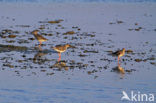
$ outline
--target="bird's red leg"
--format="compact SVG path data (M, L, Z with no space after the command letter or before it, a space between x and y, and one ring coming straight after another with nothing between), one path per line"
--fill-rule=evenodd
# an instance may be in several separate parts
M40 43L39 46L39 50L42 51L42 50L41 46L42 42L38 42Z
M121 59L119 57L119 62L121 62Z
M61 59L61 53L58 53L59 56L58 63Z
M119 69L120 65L118 62L118 67Z
M119 61L120 59L118 55L118 57L118 64L119 66Z
M39 50L42 51L42 49L40 45L39 46Z
M41 41L39 45L41 46L42 42Z

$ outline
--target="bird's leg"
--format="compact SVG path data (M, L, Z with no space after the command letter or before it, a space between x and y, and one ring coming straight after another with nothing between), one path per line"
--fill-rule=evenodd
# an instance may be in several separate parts
M58 63L61 59L61 53L58 53L59 56Z
M58 53L59 57L61 57L61 53Z
M119 62L121 62L121 59L119 57Z
M40 45L39 46L39 50L42 51L42 49Z
M41 44L39 44L41 47L42 42L38 42Z
M118 66L119 64L120 59L118 55Z
M120 65L118 62L118 67L119 69Z
M38 45L40 51L42 51L41 44L43 42L39 42L41 43Z

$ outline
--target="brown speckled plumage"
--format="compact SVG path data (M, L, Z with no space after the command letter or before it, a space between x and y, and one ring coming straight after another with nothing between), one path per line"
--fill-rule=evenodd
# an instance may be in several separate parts
M121 57L125 54L125 48L121 49L123 50L119 50L113 53L115 55Z
M32 33L37 40L42 43L43 42L49 40L43 37L43 36L38 34L38 30L34 30Z
M123 49L115 52L112 54L118 56L118 63L119 65L120 57L121 57L125 55L125 48L123 48Z
M66 51L69 46L70 48L70 45L68 44L64 45L58 45L52 48L54 49L54 50L60 53L65 52Z
M68 47L71 47L71 45L67 44L65 45L58 45L52 48L54 49L54 50L58 52L59 57L58 61L62 60L61 59L61 53L66 51Z

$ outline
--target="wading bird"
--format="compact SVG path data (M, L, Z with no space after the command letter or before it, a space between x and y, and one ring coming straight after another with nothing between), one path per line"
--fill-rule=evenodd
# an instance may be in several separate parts
M39 49L40 47L43 41L44 42L48 40L49 39L44 38L43 36L38 34L39 30L36 30L32 31L32 33L37 40L38 40L40 44L39 45Z
M123 50L119 50L113 53L113 55L119 56L118 57L118 63L119 65L120 57L121 57L125 55L125 48L121 49Z
M58 61L62 60L61 59L61 53L66 51L67 49L68 48L72 46L68 44L65 45L58 45L54 47L52 47L54 50L58 52L59 57Z

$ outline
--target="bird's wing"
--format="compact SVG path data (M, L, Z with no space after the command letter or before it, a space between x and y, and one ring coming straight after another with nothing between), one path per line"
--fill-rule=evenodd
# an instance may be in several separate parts
M41 35L37 34L38 35L33 35L38 39L40 39L49 40L45 38Z

